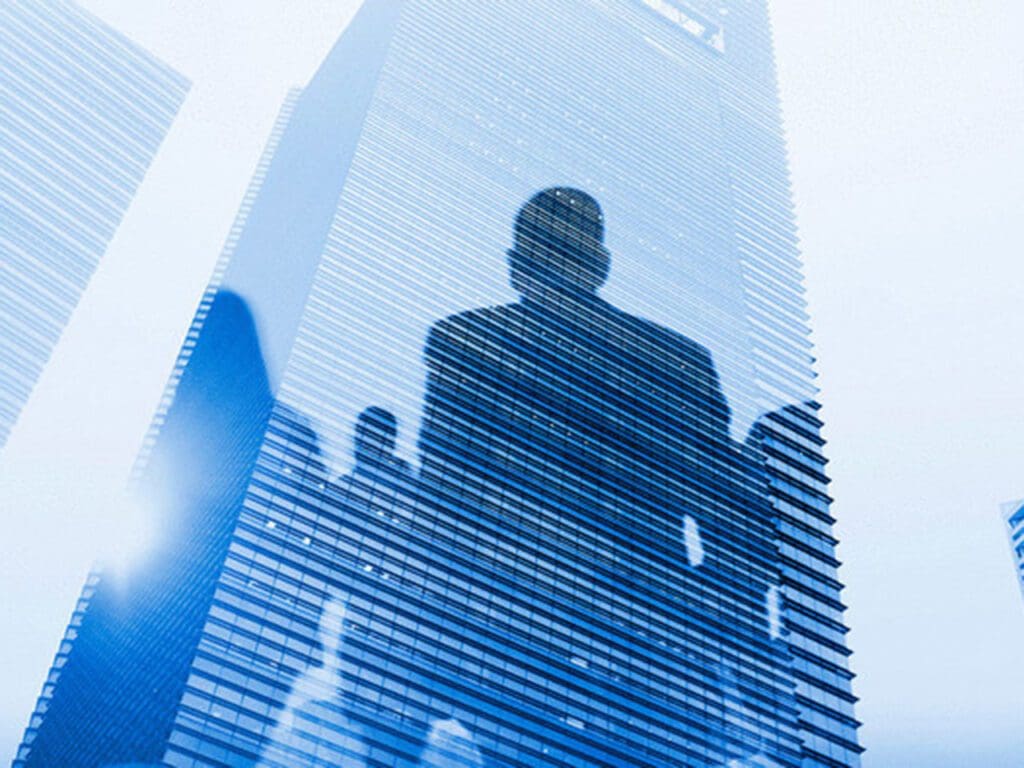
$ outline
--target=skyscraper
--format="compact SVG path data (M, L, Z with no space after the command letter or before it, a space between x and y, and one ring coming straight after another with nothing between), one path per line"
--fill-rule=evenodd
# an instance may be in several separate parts
M186 79L73 3L56 0L14 0L0 4L0 68L5 72L0 86L0 145L5 159L0 172L0 247L4 256L0 286L0 450L4 444L45 363L123 216L188 90Z
M1019 584L1024 595L1024 500L1003 504L1003 516L1010 540L1011 553L1016 567Z
M857 766L859 754L808 341L766 13L761 3L594 0L502 4L368 1L305 89L288 105L211 289L200 307L138 470L139 496L161 512L161 545L126 583L102 576L89 588L16 764L86 766L142 761L180 766Z

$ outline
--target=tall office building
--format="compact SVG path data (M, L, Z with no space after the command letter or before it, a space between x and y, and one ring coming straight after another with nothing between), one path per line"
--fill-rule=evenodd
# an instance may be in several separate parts
M186 94L188 83L182 76L76 5L58 0L10 0L0 5L0 138L4 161L0 170L0 247L3 253L0 286L0 445L1 449L63 329L122 218Z
M1003 518L1007 527L1013 561L1016 567L1019 584L1024 596L1024 500L1003 504Z
M127 581L101 575L88 586L16 761L17 766L100 766L133 762L183 766L857 766L858 748L798 259L765 6L761 3L614 0L496 3L368 0L306 88L287 106L210 290L201 305L139 465L138 496L163 523L158 547Z

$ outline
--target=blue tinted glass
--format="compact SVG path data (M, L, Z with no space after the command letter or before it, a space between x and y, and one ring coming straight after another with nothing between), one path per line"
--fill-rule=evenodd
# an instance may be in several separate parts
M151 761L177 766L856 766L858 760L828 496L765 11L759 4L613 0L405 3L370 0L306 87L288 100L182 354L142 462L138 489L166 512L163 545L124 594L99 581L23 765ZM72 750L60 729L82 722L83 741ZM110 729L91 727L84 711L104 712Z
M45 0L0 3L0 69L4 73L0 97L0 155L0 258L0 451L21 410L185 96L189 83L180 75L70 3Z

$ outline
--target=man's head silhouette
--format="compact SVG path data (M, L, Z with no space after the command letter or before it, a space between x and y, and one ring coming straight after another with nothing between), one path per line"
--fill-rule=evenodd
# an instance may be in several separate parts
M357 465L370 466L386 464L393 458L397 434L397 423L395 418L388 410L372 405L361 412L356 422L354 441L355 457Z
M514 246L509 252L512 287L522 295L542 295L551 290L572 294L592 294L606 281L610 266L610 254L603 244L604 222L600 206L595 199L583 191L571 188L548 188L534 195L517 214L514 230Z

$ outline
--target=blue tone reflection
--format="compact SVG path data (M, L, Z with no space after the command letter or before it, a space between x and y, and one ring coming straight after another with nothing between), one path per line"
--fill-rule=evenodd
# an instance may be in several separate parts
M90 766L137 760L176 766L753 766L856 767L859 756L821 449L763 6L730 3L728 23L709 5L604 0L508 5L369 0L308 86L286 104L224 257L196 316L139 470L139 488L164 514L163 548L125 585L103 576L92 587L31 725L18 765Z
M62 0L8 0L0 4L0 115L0 266L0 451L84 290L105 251L188 91L188 80L73 3Z

